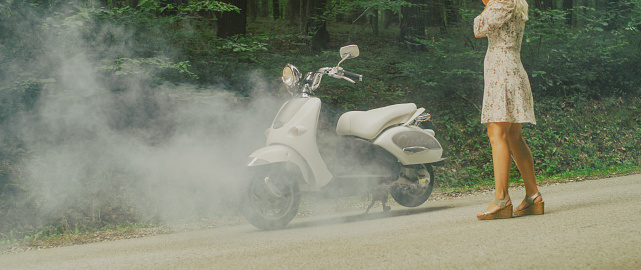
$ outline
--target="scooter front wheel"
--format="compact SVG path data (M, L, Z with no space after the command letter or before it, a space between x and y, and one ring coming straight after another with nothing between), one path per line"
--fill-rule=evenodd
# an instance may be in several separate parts
M300 199L300 192L297 179L300 174L296 170L288 169L283 165L269 165L264 168L259 169L250 177L247 187L243 192L240 204L242 213L249 222L258 228L265 230L271 230L281 228L287 225L296 215L299 207Z

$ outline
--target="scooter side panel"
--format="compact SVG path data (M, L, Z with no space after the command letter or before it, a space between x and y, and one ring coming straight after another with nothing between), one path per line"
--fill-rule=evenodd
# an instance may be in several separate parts
M250 167L262 166L277 163L290 162L295 164L300 169L305 182L300 184L306 184L300 186L302 191L308 191L315 190L314 177L304 158L292 148L282 145L271 145L259 149L250 154L247 166Z
M428 131L415 126L398 126L385 131L374 140L374 144L378 145L385 149L398 158L399 162L405 165L420 164L433 163L444 160L442 157L443 149L432 133ZM425 148L425 151L412 152L404 151L404 148L413 146Z
M322 158L318 149L316 138L316 131L321 104L320 99L315 97L296 100L296 103L287 103L291 105L296 105L296 109L284 108L281 110L296 112L287 117L287 121L278 128L273 126L269 130L267 138L267 145L286 145L300 155L309 167L311 173L307 179L312 187L319 188L327 184L333 177Z

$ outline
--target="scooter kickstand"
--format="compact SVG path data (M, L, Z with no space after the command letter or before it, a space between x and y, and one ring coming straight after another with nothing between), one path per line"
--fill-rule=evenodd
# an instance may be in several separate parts
M372 201L369 205L365 212L365 214L368 214L369 210L371 209L374 204L376 200L374 199L372 199Z
M384 204L387 202L383 201L382 204L384 213L385 212L389 211L391 210L391 206L388 206Z
M372 193L372 201L365 212L366 215L372 207L375 203L375 202L379 200L382 202L383 210L385 212L391 210L391 207L386 205L387 199L388 199L387 194L387 190L383 191L384 190L376 190L378 191Z
M386 205L388 199L387 194L388 193L381 193L381 198L380 198L382 203L383 211L386 212L392 209L391 208L391 207Z

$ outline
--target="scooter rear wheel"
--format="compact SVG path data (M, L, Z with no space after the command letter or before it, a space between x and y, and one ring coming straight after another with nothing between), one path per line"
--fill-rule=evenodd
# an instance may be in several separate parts
M300 192L297 179L300 174L296 170L288 169L283 165L270 165L259 170L250 178L246 189L243 191L240 203L242 213L249 222L258 228L265 230L272 230L284 227L294 218L298 211L300 200Z
M396 202L406 207L416 207L421 205L428 199L432 192L434 183L434 175L432 166L429 164L421 164L408 167L403 166L402 170L407 170L408 172L403 174L412 184L396 184L391 187L390 193Z

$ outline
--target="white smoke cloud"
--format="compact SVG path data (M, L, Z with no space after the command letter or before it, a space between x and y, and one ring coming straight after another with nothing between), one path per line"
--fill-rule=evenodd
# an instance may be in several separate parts
M135 43L123 27L109 24L100 26L96 40L86 42L81 32L87 30L80 26L69 27L59 31L37 33L44 37L43 52L38 63L24 63L44 72L45 77L49 78L34 109L21 115L12 127L30 151L21 168L23 172L22 184L28 188L41 215L47 219L72 216L82 219L103 220L129 220L159 218L167 221L191 219L227 211L233 206L236 185L243 176L243 167L248 154L265 143L264 132L283 101L276 95L279 85L267 82L259 72L254 72L247 78L253 85L250 97L237 97L233 90L220 87L200 87L167 83L160 85L151 83L153 71L141 69L136 75L118 76L106 75L98 68L105 64L100 60L131 55L124 44ZM97 42L106 39L103 35L116 36L121 41L104 44ZM52 17L46 22L51 25L65 25Z

